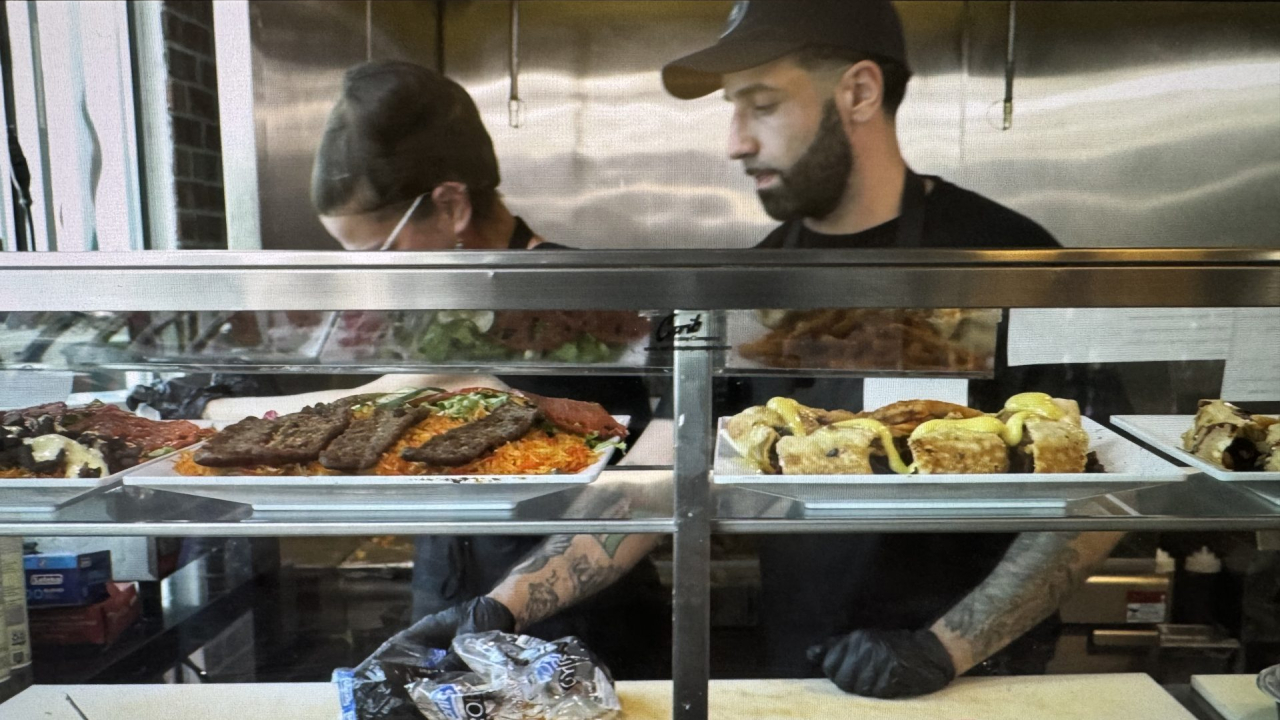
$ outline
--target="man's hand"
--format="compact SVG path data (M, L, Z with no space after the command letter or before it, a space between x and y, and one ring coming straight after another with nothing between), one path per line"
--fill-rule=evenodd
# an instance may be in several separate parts
M954 679L956 672L948 651L932 631L884 630L859 630L828 643L826 647L818 646L810 650L810 659L821 659L824 673L833 683L846 692L862 696L888 699L926 695L942 689Z
M510 610L500 602L489 597L479 597L423 618L407 629L397 634L387 641L357 668L357 672L366 670L373 662L416 665L415 659L421 656L421 648L449 649L455 635L497 630L510 633L515 631L515 619Z

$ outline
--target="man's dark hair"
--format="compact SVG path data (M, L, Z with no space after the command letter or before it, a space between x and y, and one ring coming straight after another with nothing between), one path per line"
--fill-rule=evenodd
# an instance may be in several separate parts
M799 65L807 70L814 71L829 68L835 65L853 64L867 60L874 62L880 67L883 78L882 107L890 118L896 117L896 113L904 98L908 81L912 74L902 63L886 58L829 46L808 46L791 55Z
M457 83L423 66L401 61L374 61L353 67L344 74L342 95L330 115L315 158L310 195L317 211L323 215L357 214L402 206L446 181L466 183L475 217L482 220L490 214L497 199L500 177L493 144L471 96ZM430 203L420 204L419 216L430 211Z

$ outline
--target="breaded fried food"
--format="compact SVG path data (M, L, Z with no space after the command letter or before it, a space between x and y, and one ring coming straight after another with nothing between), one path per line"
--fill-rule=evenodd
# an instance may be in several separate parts
M1229 470L1244 471L1254 470L1266 452L1266 438L1268 433L1258 421L1259 417L1221 400L1201 400L1193 427L1182 435L1183 449Z
M908 400L890 404L870 412L857 413L856 417L874 419L888 426L895 437L909 436L919 425L929 420L940 419L962 419L983 416L981 411L964 406L935 400Z
M1009 467L1009 448L999 434L967 431L959 429L947 428L912 437L908 442L917 472L922 475L941 474L986 474L1007 472Z
M757 424L750 428L742 438L736 441L732 441L733 446L744 460L754 468L766 474L777 474L779 470L776 459L775 447L781 436L774 428L767 425Z
M726 432L730 440L740 453L745 454L741 445L758 425L777 429L786 427L786 423L779 414L764 406L753 406L731 417L726 426Z
M1268 425L1267 434L1264 442L1266 447L1269 451L1269 455L1263 465L1262 470L1272 472L1280 472L1280 422L1275 422Z
M807 436L790 436L779 439L775 446L783 475L854 475L873 474L870 460L873 444L878 436L874 431L864 428L846 428L824 427Z
M1049 420L1037 417L1026 419L1023 441L1015 451L1030 456L1031 471L1035 473L1081 473L1085 471L1088 456L1089 440L1087 433L1078 426L1066 420Z

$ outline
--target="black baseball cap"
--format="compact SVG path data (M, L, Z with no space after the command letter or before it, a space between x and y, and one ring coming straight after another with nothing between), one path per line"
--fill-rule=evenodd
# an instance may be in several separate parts
M345 72L341 96L331 112L315 157L311 188L312 203L321 215L342 215L368 212L410 201L447 181L463 182L472 190L493 190L501 183L494 146L473 99L460 84L426 67L409 62L391 60L362 63Z
M898 62L907 68L905 44L900 20L890 0L741 0L733 5L724 31L714 45L671 62L662 69L662 80L668 92L679 99L692 99L707 95L721 88L723 75L763 65L806 47L829 47L848 50Z

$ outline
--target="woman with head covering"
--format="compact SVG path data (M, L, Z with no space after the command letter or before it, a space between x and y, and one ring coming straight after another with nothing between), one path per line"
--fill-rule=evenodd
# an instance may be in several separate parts
M377 61L356 66L345 73L341 97L330 114L313 166L311 192L313 203L326 230L348 250L568 249L542 240L505 206L499 193L500 174L491 139L469 94L457 83L425 67L402 61ZM525 632L548 639L569 635L581 636L619 676L638 679L668 676L670 596L662 587L652 564L646 561L590 601L527 628ZM416 537L413 614L416 619L484 595L545 538L533 536ZM631 432L637 436L651 414L647 390L639 378L575 377L504 378L519 388L543 395L597 401L613 412L632 415ZM431 376L390 376L375 382L385 385L427 384L447 386ZM472 377L471 385L503 386L503 379ZM623 628L613 621L620 616L630 619Z

